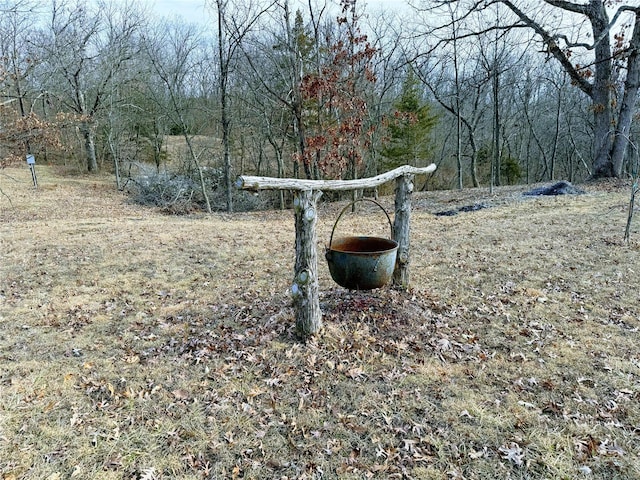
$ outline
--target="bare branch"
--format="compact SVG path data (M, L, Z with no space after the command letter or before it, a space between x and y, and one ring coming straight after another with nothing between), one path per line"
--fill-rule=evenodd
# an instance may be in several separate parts
M604 39L608 36L622 14L627 12L631 12L637 14L640 12L640 7L635 7L628 5L622 5L615 13L612 19L608 22L608 26L594 39L593 43L571 42L566 35L556 35L552 38L563 40L568 48L584 48L588 50L592 50ZM562 9L568 11L584 15L592 21L597 18L598 14L592 5L584 5L576 4L562 0L543 0L548 4Z
M573 12L588 16L591 10L592 10L592 6L588 4L577 4L564 0L542 0L548 4L560 8L564 10Z
M531 28L541 37L549 52L562 66L568 74L573 82L584 92L592 98L593 93L593 85L584 78L571 62L564 51L558 45L554 37L544 28L537 22L522 11L509 0L498 0L505 5L527 26Z

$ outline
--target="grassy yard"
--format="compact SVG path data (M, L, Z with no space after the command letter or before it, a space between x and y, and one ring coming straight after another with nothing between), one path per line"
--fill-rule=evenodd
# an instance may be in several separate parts
M638 271L640 228L635 224L630 245L622 242L629 188L612 184L585 185L586 195L557 197L522 197L525 187L475 190L415 193L412 221L412 291L401 292L388 288L370 292L350 292L332 284L325 261L319 265L324 330L305 344L296 339L289 292L294 260L293 214L287 211L171 217L129 203L107 177L65 176L38 166L40 188L35 191L27 167L0 170L0 409L0 475L2 479L390 479L640 479L640 278ZM363 208L339 226L343 233L389 234L380 210ZM322 204L318 232L323 250L342 204ZM491 207L446 218L433 213L478 202ZM392 211L393 197L381 200Z

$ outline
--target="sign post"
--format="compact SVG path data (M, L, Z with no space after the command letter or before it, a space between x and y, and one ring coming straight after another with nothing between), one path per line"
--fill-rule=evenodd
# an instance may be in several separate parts
M31 154L27 154L26 159L27 163L29 166L31 173L34 186L36 188L38 187L37 180L37 178L35 168L35 156Z

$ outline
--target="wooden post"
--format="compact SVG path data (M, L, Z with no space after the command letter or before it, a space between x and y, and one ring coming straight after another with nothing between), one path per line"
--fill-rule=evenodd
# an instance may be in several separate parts
M408 289L410 277L409 267L410 259L410 228L411 206L411 197L414 187L413 181L415 176L411 174L404 174L396 179L395 204L394 231L394 239L398 244L398 250L395 268L393 278L393 284L398 287L404 290Z
M319 291L317 267L317 235L316 231L317 217L317 200L323 195L321 191L304 190L296 192L294 201L296 243L296 255L294 279L291 291L296 313L296 328L301 337L307 337L316 333L322 328L322 316L319 304Z

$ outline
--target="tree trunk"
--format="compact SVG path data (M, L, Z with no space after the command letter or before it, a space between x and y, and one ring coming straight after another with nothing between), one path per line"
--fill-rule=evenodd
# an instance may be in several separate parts
M460 99L456 99L457 105L456 132L457 139L456 148L457 178L458 176L458 190L463 190L463 178L462 155L462 137L461 135L462 127L459 100ZM474 168L472 163L472 172Z
M284 170L283 149L282 145L278 145L273 136L269 133L267 138L273 149L276 156L277 174L278 179L284 177ZM285 210L284 191L280 189L279 194L279 206L281 210Z
M611 144L610 122L607 128L605 128L605 123L602 118L595 118L596 123L594 131L594 139L595 157L593 165L593 178L605 178L614 176L611 160L609 153Z
M636 14L632 39L629 48L628 67L623 99L621 105L611 158L613 168L613 172L616 177L621 177L623 173L625 155L630 141L630 131L640 84L640 14Z
M500 134L499 99L499 74L496 60L494 63L494 68L492 80L493 104L493 152L491 166L490 192L493 193L495 185L500 185L500 146L499 142Z
M394 239L398 244L398 252L393 277L393 284L398 287L404 290L408 289L410 280L410 229L411 207L411 198L414 187L414 175L407 174L397 178L396 183L395 208L394 225Z
M297 152L302 163L306 179L310 180L314 178L311 167L305 159L306 146L306 142L303 122L302 117L302 100L296 99L293 108L294 129L296 137ZM299 170L295 167L294 165L294 170Z
M232 171L230 151L230 122L228 116L226 84L226 78L220 82L224 85L221 90L221 107L223 154L224 173L226 190L227 212L229 213L233 212L232 181Z
M453 56L454 72L455 94L456 124L456 140L457 138L456 149L457 181L459 190L463 189L462 151L462 139L461 135L462 129L462 118L460 96L461 98L460 77L458 59L458 55L457 28L455 15L449 6L449 12L452 18L453 44Z
M205 200L206 207L207 213L212 214L212 209L209 197L207 192L205 179L204 178L203 171L199 161L198 155L196 154L192 140L188 133L187 134L186 124L180 113L180 119L182 127L184 133L183 135L188 148L189 153L191 158L195 164L197 169L200 183L201 191Z
M463 123L467 128L468 132L469 145L471 150L470 154L471 158L470 163L470 171L473 187L477 188L479 187L479 183L477 171L477 158L478 150L475 135L476 128L480 117L477 113L480 95L477 95L474 102L473 117L472 121L467 121L464 117L460 117Z
M109 148L113 160L114 170L117 190L122 190L122 184L120 170L119 152L116 146L116 141L113 137L113 130L114 129L110 128L107 140Z
M557 100L555 116L555 127L551 157L550 168L550 178L552 181L555 180L556 172L556 166L558 153L558 149L560 134L560 122L562 111L562 89L563 85L557 85Z
M565 50L558 45L558 36L553 35L521 10L510 0L498 0L516 14L524 24L533 29L544 41L550 54L554 56L571 78L572 82L591 98L594 117L594 156L591 178L616 177L616 167L614 167L614 155L617 155L617 161L621 163L627 145L624 145L625 134L618 137L622 139L620 145L614 145L614 115L612 103L612 91L613 55L611 47L611 26L606 4L613 3L602 0L591 0L587 3L578 3L556 0L543 0L548 4L563 10L580 14L587 17L592 27L592 37L595 41L593 69L594 79L591 84L584 75L584 70L578 69ZM617 128L626 128L625 121L621 110ZM631 45L632 55L637 45L634 30L634 38ZM633 97L625 94L625 98L635 103L635 93ZM633 112L623 113L629 117L629 129ZM628 65L629 74L634 67L633 62ZM631 74L630 80L633 84L635 74Z
M592 106L594 114L594 149L593 178L614 177L613 165L611 157L613 142L613 127L612 87L611 45L609 31L609 18L603 2L592 2L588 16L592 26L593 37L601 40L595 45L594 82L591 92Z
M223 164L226 190L227 212L231 213L233 209L231 160L230 155L230 122L228 108L228 97L227 86L229 78L229 64L230 60L229 56L225 56L224 48L225 40L225 34L223 26L224 22L225 8L224 4L218 0L217 5L218 39L219 68L220 76L220 97L221 119L223 154Z
M319 304L319 290L317 268L317 235L316 231L317 217L317 202L321 195L321 191L304 190L297 192L294 200L296 245L296 256L294 282L291 288L296 314L296 327L298 334L304 338L317 333L322 327L322 316Z
M80 131L84 140L85 151L86 155L87 163L87 168L88 172L93 173L97 172L98 168L96 152L95 145L95 135L91 127L88 122L82 122L80 126Z

